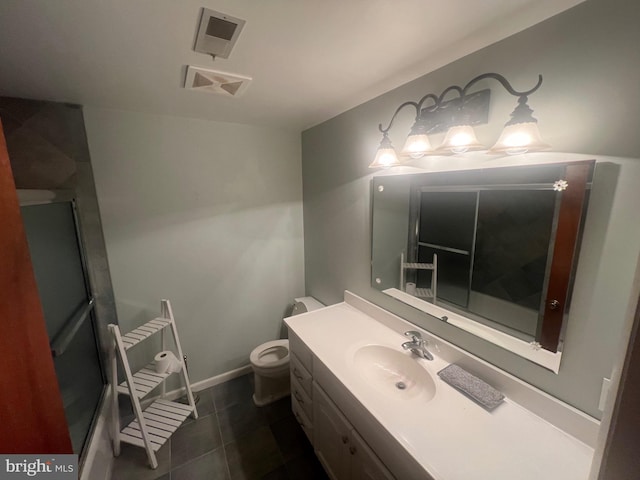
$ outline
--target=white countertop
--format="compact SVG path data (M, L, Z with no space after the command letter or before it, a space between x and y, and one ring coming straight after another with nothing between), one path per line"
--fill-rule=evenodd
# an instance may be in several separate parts
M588 478L593 453L593 449L512 401L508 398L492 412L488 412L441 380L436 373L449 364L437 356L438 351L430 350L435 356L434 362L415 358L435 379L436 394L429 402L420 397L410 399L393 398L394 394L382 392L365 380L353 367L353 355L358 348L367 345L383 345L402 351L401 345L407 338L347 303L341 303L329 307L286 319L286 323L314 354L407 452L436 480L584 480Z

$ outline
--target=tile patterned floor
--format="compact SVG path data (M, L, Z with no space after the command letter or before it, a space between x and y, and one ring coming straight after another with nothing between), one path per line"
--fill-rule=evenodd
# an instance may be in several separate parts
M121 455L114 461L113 480L282 480L323 480L327 477L314 454L313 449L291 412L290 396L265 407L257 407L252 403L253 375L246 375L199 392L200 399L197 405L199 416L197 421L189 419L178 429L167 443L157 452L158 468L153 470L148 467L145 450L123 443Z

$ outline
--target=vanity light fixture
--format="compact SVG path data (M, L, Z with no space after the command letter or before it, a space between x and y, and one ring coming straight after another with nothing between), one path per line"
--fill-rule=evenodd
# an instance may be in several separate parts
M415 109L416 115L414 123L402 149L401 156L415 158L433 154L438 155L461 154L469 151L486 150L476 136L472 125L488 122L489 90L469 93L469 89L478 82L485 79L493 79L499 82L509 94L518 97L518 103L497 142L487 152L494 154L518 154L549 149L549 145L543 142L537 127L537 121L532 115L533 111L527 104L528 96L538 90L542 83L542 75L539 75L537 84L529 90L520 92L514 89L504 76L496 73L485 73L474 78L463 87L455 86L447 87L439 96L429 93L417 102L409 101L403 103L396 109L386 129L380 123L378 127L383 136L374 161L369 168L398 166L403 163L398 157L390 140L388 134L398 113L406 107L411 106ZM446 130L448 130L441 145L433 149L428 135ZM450 101L444 99L451 92L456 92L458 96ZM423 104L429 99L433 104L423 108Z
M401 163L389 138L387 132L383 132L383 138L377 150L374 161L371 163L370 168L387 168L400 165Z

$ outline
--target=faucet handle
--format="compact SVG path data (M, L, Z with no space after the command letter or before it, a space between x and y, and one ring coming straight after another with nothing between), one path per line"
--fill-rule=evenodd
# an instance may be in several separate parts
M409 331L404 332L404 335L408 337L411 337L413 341L422 341L421 333L417 331L411 330Z

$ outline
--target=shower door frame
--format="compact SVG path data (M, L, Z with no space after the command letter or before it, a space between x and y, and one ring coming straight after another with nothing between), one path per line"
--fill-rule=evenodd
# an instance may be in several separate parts
M93 329L96 350L100 367L100 371L103 387L84 441L79 456L79 465L81 470L100 414L103 410L109 390L108 377L107 373L108 363L100 344L98 328L93 317L95 313L95 295L89 275L88 263L83 239L81 222L77 211L76 200L77 196L73 190L20 189L16 189L20 207L34 206L58 203L71 203L76 238L79 252L84 284L87 294L87 304L72 315L67 321L59 334L50 340L50 350L52 359L63 354L77 332L85 321L94 321Z

